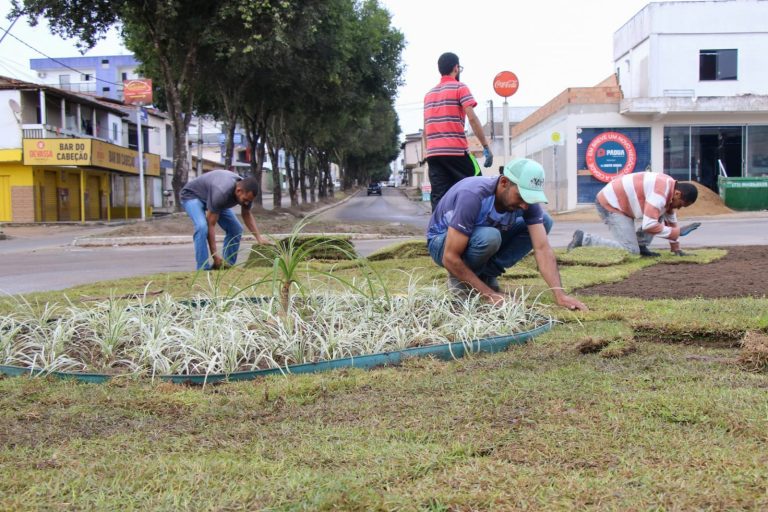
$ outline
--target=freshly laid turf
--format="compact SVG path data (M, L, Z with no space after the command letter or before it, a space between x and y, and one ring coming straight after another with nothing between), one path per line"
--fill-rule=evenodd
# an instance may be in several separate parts
M256 510L763 510L768 508L768 371L756 364L746 370L731 339L750 335L760 348L768 329L768 299L674 300L643 301L636 299L584 296L592 311L583 315L551 307L562 323L549 333L508 352L448 362L414 360L399 368L281 377L201 388L128 380L98 386L43 379L0 378L0 510ZM392 293L405 293L414 280L443 282L446 274L425 257L372 263L372 269L386 281ZM214 276L158 275L150 286L183 297L198 287L214 285L222 291L256 281L264 270L251 269ZM567 289L619 279L654 262L630 260L608 267L577 265L560 268ZM530 295L552 303L540 278L504 276L502 286L525 284ZM107 284L118 295L141 292L147 283L134 279ZM68 290L70 299L105 294L103 285ZM578 345L589 339L608 342L592 353L582 353ZM61 294L40 294L28 299L61 299ZM706 252L693 257L705 262Z
M371 254L366 258L370 261L380 261L394 259L410 259L418 257L427 257L430 255L423 237L418 239L408 240L385 247Z

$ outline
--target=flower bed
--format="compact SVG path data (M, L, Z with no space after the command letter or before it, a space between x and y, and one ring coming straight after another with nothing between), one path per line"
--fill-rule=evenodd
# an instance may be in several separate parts
M349 292L294 295L288 308L271 297L256 300L245 298L201 298L183 302L166 295L149 300L131 301L119 299L106 300L87 307L49 303L39 309L24 303L11 315L0 317L0 360L3 365L45 373L58 372L92 373L105 375L194 376L225 375L349 358L454 342L471 343L484 338L513 335L549 324L550 320L536 305L527 305L523 296L500 307L487 306L477 296L458 302L439 287L410 287L405 294L372 298Z

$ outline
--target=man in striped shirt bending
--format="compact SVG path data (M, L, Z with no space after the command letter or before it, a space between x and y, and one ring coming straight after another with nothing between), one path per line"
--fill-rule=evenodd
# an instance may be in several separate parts
M572 240L568 246L568 250L581 246L604 246L624 249L633 254L644 256L659 256L659 253L650 251L648 247L654 236L669 239L672 254L683 256L678 239L699 227L700 223L693 223L683 227L677 226L676 209L689 206L696 201L698 192L694 184L677 182L669 176L661 173L647 172L639 172L625 175L610 182L598 193L595 205L599 215L610 229L613 240L579 230L575 231ZM635 220L641 220L641 227L635 231Z
M463 178L482 174L474 157L470 154L464 128L465 119L468 119L473 131L483 145L484 167L488 168L492 165L493 157L481 124L473 109L477 103L466 85L458 80L463 69L460 65L458 56L449 52L441 55L438 60L438 68L441 74L441 81L426 94L424 101L424 134L431 192L431 205L433 211L442 196L456 183Z

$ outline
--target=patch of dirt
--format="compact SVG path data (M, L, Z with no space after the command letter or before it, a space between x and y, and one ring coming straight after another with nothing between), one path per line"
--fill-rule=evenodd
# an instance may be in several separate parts
M710 189L696 182L691 182L698 190L698 197L696 202L692 205L678 210L678 217L681 219L685 218L702 216L726 214L733 213L731 209L726 206L718 194L714 192Z
M680 299L689 298L764 297L768 296L768 246L727 246L728 254L720 260L707 264L657 264L634 273L628 278L618 283L604 284L578 290L580 295L620 296L647 299Z
M110 231L98 233L95 237L161 236L172 236L187 235L191 237L193 233L193 225L186 213L182 212L154 218L147 222L137 222L118 227ZM260 231L265 234L283 234L290 233L296 224L310 212L327 205L333 204L339 200L328 199L292 208L265 209L255 205L252 210L257 225ZM371 222L362 223L352 222L337 223L313 220L302 231L308 233L375 233L383 235L400 236L423 236L423 229L402 223ZM217 226L217 232L223 233L222 229Z

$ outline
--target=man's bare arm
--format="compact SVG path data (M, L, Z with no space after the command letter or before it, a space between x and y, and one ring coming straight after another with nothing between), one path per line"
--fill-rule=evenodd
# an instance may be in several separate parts
M216 236L215 231L216 225L219 219L219 214L206 210L206 219L208 227L207 239L210 252L213 259L213 263L212 267L216 269L220 267L223 260L221 256L217 254L216 243Z
M257 226L254 218L250 209L245 206L241 206L241 215L244 223L248 230L252 233L255 238L257 243L262 244L268 244L269 240L263 237L260 232Z
M477 136L483 146L488 146L489 144L488 140L484 133L482 125L479 119L474 111L474 108L468 106L463 108L475 136Z

